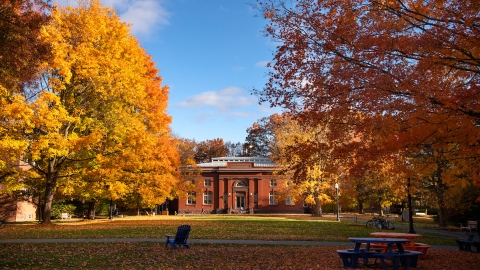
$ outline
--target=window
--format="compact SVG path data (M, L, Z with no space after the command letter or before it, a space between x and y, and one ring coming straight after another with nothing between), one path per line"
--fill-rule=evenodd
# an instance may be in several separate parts
M254 193L254 205L258 205L258 193Z
M196 192L189 192L188 195L187 201L187 205L195 205L196 203Z
M212 192L210 191L206 191L208 192L204 192L203 199L203 204L206 205L211 205L212 203Z
M277 186L277 181L274 179L270 179L270 186L272 187Z
M278 203L276 198L276 194L275 196L274 191L271 191L269 194L269 205L277 205Z
M286 199L286 205L295 205L295 204L292 199L292 196L287 196Z
M228 203L228 193L224 193L223 199L224 203L224 205L227 205Z
M239 181L235 183L235 186L238 187L245 187L248 185L246 183L242 181Z
M207 187L211 187L212 183L211 179L205 179L204 182L204 186Z

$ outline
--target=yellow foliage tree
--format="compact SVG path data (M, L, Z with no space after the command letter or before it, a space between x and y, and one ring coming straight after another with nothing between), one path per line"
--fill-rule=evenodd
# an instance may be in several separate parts
M176 170L179 164L179 157L171 137L169 125L172 119L166 114L169 87L161 86L162 81L150 57L141 47L136 39L131 35L127 24L121 22L113 9L103 7L100 1L81 1L77 7L57 7L52 10L50 23L42 29L41 38L51 46L53 56L51 61L44 63L42 77L38 87L28 89L23 106L30 111L26 123L32 123L23 129L25 146L24 157L32 167L30 179L41 179L45 191L42 204L43 223L49 223L52 200L58 186L65 195L79 196L87 200L106 198L115 200L125 198L135 192L140 196L139 204L150 206L162 202L169 197L177 183Z
M272 159L275 163L280 164L282 168L279 173L285 176L285 180L288 185L283 191L283 196L294 193L296 198L305 198L307 203L314 205L314 215L321 215L321 205L331 201L332 188L339 177L339 169L338 164L332 157L332 152L338 142L329 139L327 135L329 132L328 126L316 125L302 125L285 115L283 123L277 122L274 128L274 143Z

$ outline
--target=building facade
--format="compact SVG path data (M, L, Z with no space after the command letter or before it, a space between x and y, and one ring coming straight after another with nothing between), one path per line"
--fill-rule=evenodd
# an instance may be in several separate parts
M0 220L3 220L5 222L17 222L32 221L36 220L36 216L37 206L33 201L32 197L25 194L25 190L7 193L4 192L4 186L0 182ZM22 161L18 161L17 163L12 165L24 171L29 170L30 166Z
M5 222L17 222L32 221L36 220L36 212L37 208L35 204L32 202L30 197L20 195L21 192L15 192L17 193L0 194L0 220L3 220ZM0 191L3 187L0 183Z
M279 188L279 183L273 173L276 167L268 158L258 157L221 157L214 158L208 163L196 164L201 170L201 175L190 180L195 187L195 191L189 192L187 199L177 199L169 203L168 208L170 214L195 213L200 213L203 211L206 213L303 213L303 202L293 203L291 197L288 197L283 200L278 199L276 193Z

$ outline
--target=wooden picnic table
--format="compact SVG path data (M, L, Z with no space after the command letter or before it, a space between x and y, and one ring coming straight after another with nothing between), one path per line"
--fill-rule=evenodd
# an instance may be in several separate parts
M403 248L406 250L410 250L419 251L423 253L420 257L421 258L425 258L427 255L428 250L431 246L427 244L421 243L415 243L414 240L415 239L422 237L422 235L418 234L405 233L383 232L371 232L370 235L383 238L399 238L408 239L411 241L408 243L403 244ZM377 244L373 246L376 247L380 247L383 245L379 244Z

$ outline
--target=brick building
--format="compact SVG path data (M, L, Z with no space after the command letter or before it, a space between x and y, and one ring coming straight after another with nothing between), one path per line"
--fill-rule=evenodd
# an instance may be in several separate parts
M25 194L25 190L17 191L16 192L4 193L4 186L0 182L0 220L7 222L16 222L31 221L36 220L36 216L37 206L33 201L32 197ZM24 171L29 170L30 166L21 161L16 162L18 163L11 165L17 167Z
M26 196L22 196L21 192L15 192L17 193L4 194L0 194L0 220L7 222L15 222L32 221L36 220L36 212L37 208L30 198ZM0 190L2 187L0 184Z
M303 202L292 203L290 196L283 200L277 200L275 193L279 184L273 174L276 167L268 158L258 157L221 157L212 159L209 163L196 164L201 170L201 176L190 179L197 189L195 191L190 192L187 199L177 199L168 203L168 209L170 214L179 213L199 213L203 210L208 213L239 213L242 209L246 213L303 213Z

